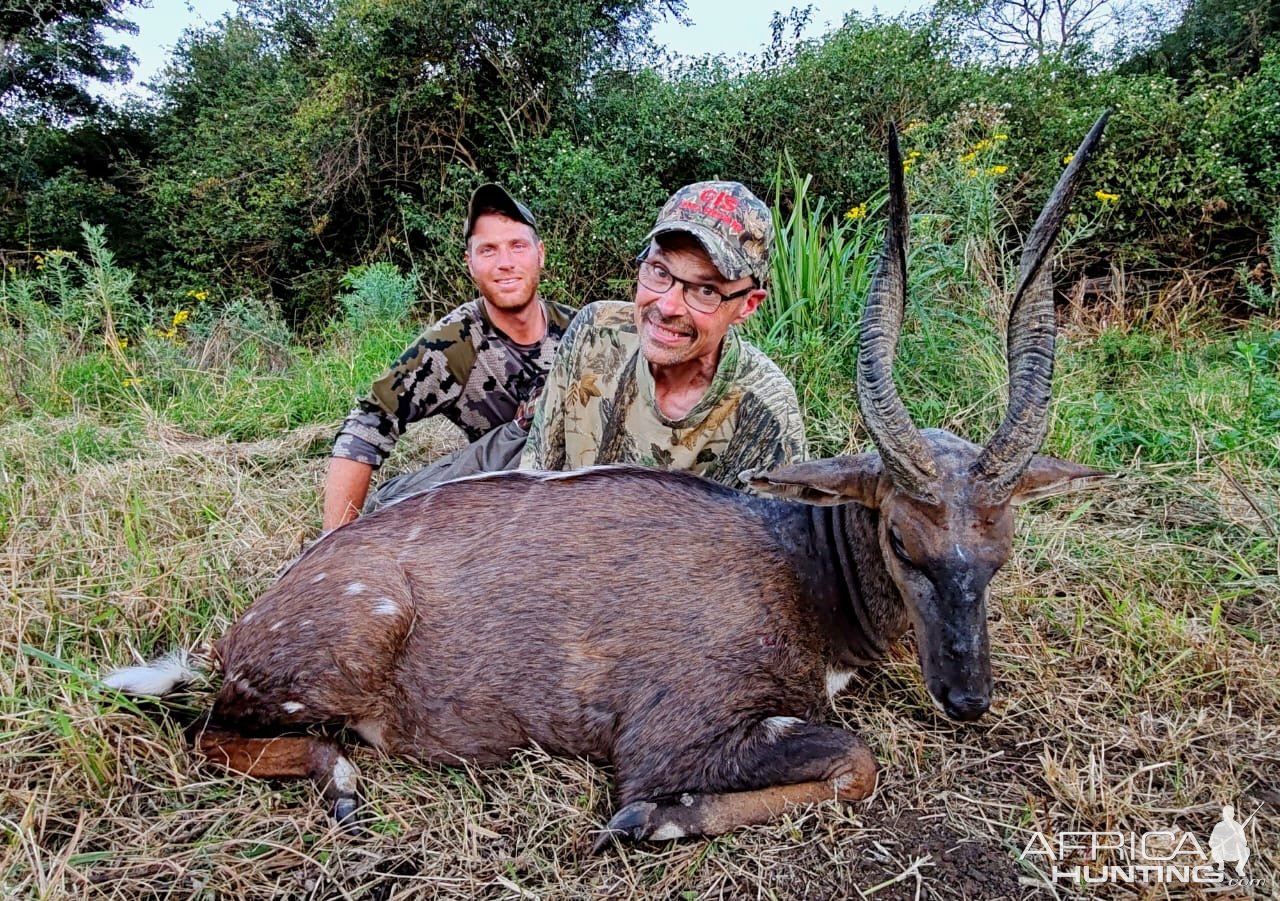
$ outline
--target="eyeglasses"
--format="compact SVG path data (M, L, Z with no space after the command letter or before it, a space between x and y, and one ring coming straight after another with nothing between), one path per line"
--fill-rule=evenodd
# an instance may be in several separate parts
M757 289L755 284L731 294L722 293L710 285L693 282L677 277L660 264L641 260L639 264L638 282L645 288L658 294L663 294L670 290L676 282L683 286L684 300L691 309L708 314L716 312L721 304L740 298Z

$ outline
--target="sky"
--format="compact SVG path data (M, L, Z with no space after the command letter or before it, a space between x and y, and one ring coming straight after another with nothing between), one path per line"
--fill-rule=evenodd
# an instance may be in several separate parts
M793 7L807 5L804 0L686 0L686 16L693 24L685 26L669 18L656 25L653 32L654 39L672 51L684 54L721 53L730 55L759 52L770 40L769 24L775 9L785 13ZM121 90L112 90L107 94L143 93L142 84L158 75L183 31L187 27L215 22L225 13L235 8L234 0L151 0L150 9L129 8L125 15L139 26L138 36L121 35L124 42L130 45L138 59L132 82ZM924 0L808 0L814 8L805 37L818 37L839 26L847 12L855 10L865 15L877 12L888 15L924 7Z

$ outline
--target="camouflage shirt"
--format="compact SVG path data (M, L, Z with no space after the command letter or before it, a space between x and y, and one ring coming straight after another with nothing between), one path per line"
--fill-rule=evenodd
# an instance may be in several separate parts
M517 344L491 323L479 298L454 309L416 340L373 385L370 394L349 413L335 441L332 455L380 467L410 423L439 413L463 429L470 442L514 419L537 398L556 350L575 312L567 307L546 302L547 333L543 341L530 345Z
M730 329L725 340L715 376L705 394L681 421L666 419L657 406L653 376L641 352L631 303L599 302L584 308L573 322L552 365L521 460L521 469L569 470L596 464L628 462L664 469L686 470L737 489L745 489L737 474L747 468L768 468L806 458L804 425L793 386L773 362Z

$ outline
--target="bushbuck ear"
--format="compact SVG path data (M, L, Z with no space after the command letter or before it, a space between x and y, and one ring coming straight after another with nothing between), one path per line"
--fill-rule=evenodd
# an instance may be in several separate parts
M760 495L799 501L816 505L831 505L850 502L856 502L868 507L877 507L882 494L879 489L884 473L879 453L871 453L823 459L787 465L764 472L749 470L742 472L739 478Z
M1050 456L1034 455L1030 463L1017 482L1011 498L1012 505L1020 505L1032 501L1073 491L1098 487L1104 480L1112 478L1112 474Z

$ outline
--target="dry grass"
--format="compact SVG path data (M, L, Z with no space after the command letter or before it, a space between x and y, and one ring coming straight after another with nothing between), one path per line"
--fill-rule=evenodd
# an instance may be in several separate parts
M955 726L932 713L909 649L861 676L837 702L835 716L868 737L884 768L880 789L867 803L800 810L782 822L716 839L641 847L590 859L583 845L610 813L607 774L583 762L524 752L506 767L480 770L422 768L357 750L377 831L365 839L336 834L309 785L268 784L225 776L194 759L181 736L182 721L208 700L198 689L185 707L139 710L95 686L94 676L132 656L205 643L220 633L296 552L317 525L327 425L244 446L183 436L154 421L132 436L90 419L12 421L0 427L1 582L4 593L0 680L0 887L12 897L613 898L923 898L1073 897L1072 887L1040 888L1035 870L1016 861L1032 830L1183 828L1205 840L1226 801L1251 815L1249 875L1266 881L1262 895L1280 889L1280 593L1276 576L1279 497L1274 479L1226 474L1210 465L1130 471L1094 495L1065 498L1021 513L1016 555L999 579L991 629L999 698L992 714L977 725ZM1195 897L1194 889L1111 886L1103 897ZM433 434L421 455L440 449Z

